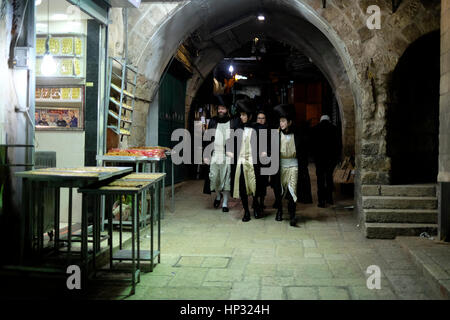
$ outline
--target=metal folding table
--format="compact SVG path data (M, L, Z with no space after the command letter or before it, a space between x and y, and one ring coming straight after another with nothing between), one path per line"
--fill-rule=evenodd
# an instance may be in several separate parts
M141 173L134 173L111 182L109 184L97 187L94 184L86 188L81 188L77 191L87 196L92 194L98 201L101 197L105 197L106 207L105 211L108 213L109 226L108 230L109 236L109 271L118 271L122 272L124 270L114 269L113 265L113 261L117 260L122 261L131 261L132 265L131 272L132 293L135 293L135 289L136 283L140 281L140 277L141 261L150 261L150 271L153 271L154 261L157 257L160 263L160 216L161 204L162 182L167 174L163 173L155 173L151 174ZM150 250L140 250L140 220L139 203L142 203L141 208L144 215L149 208L144 206L145 194L152 186L157 194L156 199L158 234L157 250L154 250L154 215L153 204L150 213ZM122 195L132 195L131 226L131 242L132 250L124 250L122 244ZM113 222L112 210L109 199L119 196L119 219L120 231L119 235L120 239L118 252L113 253ZM96 228L94 236L96 244L99 244L99 228ZM94 271L96 271L95 258L94 260ZM98 211L95 215L99 215ZM98 219L93 220L98 222Z
M60 250L60 190L62 188L69 188L68 229L67 241L68 245L67 250L67 257L69 264L72 259L72 237L72 188L82 188L92 184L120 177L132 171L130 167L82 167L78 168L50 168L40 169L16 173L16 176L23 178L24 189L23 196L23 211L26 213L25 218L26 220L22 228L23 242L21 246L20 259L21 265L24 261L24 257L35 253L41 260L44 246L43 217L44 206L41 198L44 188L49 187L53 188L55 193L55 201L54 224L55 231L54 252L61 253ZM83 241L85 235L87 240L88 226L87 214L82 211L81 232L81 259L83 264L87 262L87 241Z

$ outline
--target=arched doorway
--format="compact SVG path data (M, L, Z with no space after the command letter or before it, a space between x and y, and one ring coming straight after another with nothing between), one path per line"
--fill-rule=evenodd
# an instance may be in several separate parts
M435 31L420 38L411 44L400 59L392 77L391 90L391 97L392 105L388 108L387 121L387 153L391 160L392 167L391 172L391 184L404 184L435 183L437 178L439 146L438 136L439 132L439 99L440 77L440 31Z

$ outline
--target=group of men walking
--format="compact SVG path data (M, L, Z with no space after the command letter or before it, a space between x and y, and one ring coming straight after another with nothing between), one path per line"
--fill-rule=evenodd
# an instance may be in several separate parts
M261 173L264 166L270 166L270 162L276 155L271 154L271 136L266 111L257 108L255 101L248 99L238 100L235 105L238 117L231 118L229 112L230 105L224 97L216 96L218 108L218 115L209 121L208 129L215 129L212 156L205 156L204 161L209 167L209 175L205 180L204 193L210 194L215 191L214 208L219 208L222 203L222 212L228 212L228 201L231 196L241 200L244 211L242 221L247 222L251 220L248 197L252 197L252 207L255 219L261 218L265 207L264 202L268 185L273 188L275 196L274 208L277 208L276 221L283 221L283 199L288 199L288 210L291 226L296 226L296 202L313 203L308 167L310 153L313 157L316 165L318 191L318 207L325 207L326 203L333 204L333 181L332 176L334 168L339 161L341 149L337 128L330 122L330 118L326 115L322 116L320 123L311 130L295 126L295 109L293 105L284 104L276 106L273 110L277 116L279 125L277 137L279 148L277 148L279 163L276 173L270 176ZM260 139L268 139L266 148L261 147ZM240 129L241 135L231 134ZM268 130L263 134L263 130Z

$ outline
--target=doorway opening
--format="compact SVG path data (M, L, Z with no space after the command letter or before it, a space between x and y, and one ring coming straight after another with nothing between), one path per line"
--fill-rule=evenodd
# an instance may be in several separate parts
M391 90L391 99L392 103L388 110L387 117L387 153L391 160L391 184L411 184L436 183L438 171L439 140L439 99L440 77L440 31L435 31L420 38L409 47L400 59L392 77Z

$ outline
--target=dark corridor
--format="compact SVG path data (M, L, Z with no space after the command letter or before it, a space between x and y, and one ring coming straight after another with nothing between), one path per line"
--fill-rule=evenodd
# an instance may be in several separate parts
M408 48L400 59L392 77L391 94L391 104L388 109L387 120L387 153L392 162L391 184L435 183L437 179L439 146L438 136L439 132L439 99L440 77L440 31L435 31L419 39Z

